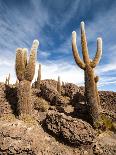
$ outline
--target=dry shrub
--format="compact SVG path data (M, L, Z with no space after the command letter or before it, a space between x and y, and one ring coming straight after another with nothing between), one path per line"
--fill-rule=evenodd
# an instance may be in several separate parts
M34 108L39 111L43 112L47 112L49 108L49 105L47 101L40 97L39 97L35 99Z
M6 121L11 122L16 120L15 115L11 114L4 114L1 118L0 116L0 121Z
M26 124L31 125L37 125L38 123L35 119L35 118L28 114L24 114L22 115L18 118L26 123Z

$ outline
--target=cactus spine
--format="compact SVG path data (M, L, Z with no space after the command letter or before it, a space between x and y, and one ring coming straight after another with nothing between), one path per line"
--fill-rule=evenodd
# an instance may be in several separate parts
M58 76L57 89L58 92L61 93L61 86L60 77Z
M41 64L39 64L38 75L36 83L36 88L39 89L40 89L41 79Z
M81 59L79 55L78 50L76 44L76 33L74 30L72 33L72 49L74 58L77 64L80 68L84 70L85 78L85 94L88 106L88 109L91 116L93 125L95 125L99 118L99 112L98 105L100 102L99 95L97 89L97 87L98 77L95 77L94 73L94 69L99 62L102 54L102 39L100 38L97 39L97 51L95 56L93 60L91 61L89 57L87 43L86 39L86 35L84 26L84 22L81 22L81 43L82 47L83 61Z
M17 79L19 80L18 89L18 109L19 115L27 114L31 114L32 110L31 99L30 100L31 88L31 82L32 82L35 71L35 66L36 60L37 50L39 43L37 40L33 40L35 41L33 42L31 50L30 55L28 62L27 61L27 49L18 48L16 51L16 64L15 64Z

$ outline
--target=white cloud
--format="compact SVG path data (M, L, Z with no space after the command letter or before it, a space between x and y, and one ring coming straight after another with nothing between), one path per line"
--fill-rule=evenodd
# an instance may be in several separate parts
M42 30L44 26L53 26L58 33L57 27L63 28L63 27L67 26L68 22L72 19L78 9L80 0L76 0L73 4L68 10L61 21L57 17L56 19L61 25L57 25L51 21L49 15L48 10L41 5L41 1L38 1L38 6L36 1L32 0L31 3L33 9L31 16L31 18L27 18L28 16L22 12L14 8L15 13L6 6L2 9L6 10L4 13L4 18L9 17L6 21L0 19L0 41L1 47L5 47L0 49L0 81L4 81L6 76L10 73L11 75L11 82L15 82L16 79L15 74L14 64L15 60L15 49L20 46L25 47L29 47L31 42L29 38L33 39L36 36L40 38L40 45L46 44L49 45L49 44L54 45L55 40L49 36L42 34ZM114 77L109 81L109 76L105 76L106 73L110 75L111 70L116 74L116 63L115 59L116 55L116 45L115 45L109 41L116 37L116 32L115 28L116 26L115 13L115 7L105 12L103 12L102 15L98 13L94 19L86 23L86 29L88 41L88 45L90 50L90 55L94 55L96 50L96 44L94 47L89 44L95 43L98 36L103 36L103 54L100 65L95 69L100 78L99 86L110 84L115 84L116 80ZM42 79L57 79L58 76L60 76L62 81L70 82L78 84L83 84L84 80L84 74L82 70L75 64L73 66L71 61L66 61L62 59L55 61L47 61L48 57L52 55L52 53L66 54L72 54L71 47L71 33L60 46L55 49L53 49L46 51L40 49L39 53L39 57L46 59L46 61L41 63L42 65ZM79 50L81 45L80 40L80 33L77 28L77 43ZM18 23L14 23L12 26L12 21L10 17L18 19ZM92 0L88 0L88 7L90 4ZM35 77L37 77L37 65L36 68L36 72ZM81 11L84 12L84 4ZM4 51L5 48L8 51ZM108 62L105 62L107 58ZM3 7L2 4L0 7ZM54 31L54 29L51 30ZM59 34L62 35L62 33Z
M62 60L56 62L54 61L50 61L49 63L49 61L45 63L41 63L42 65L42 79L53 79L57 80L59 75L61 79L61 81L73 83L78 84L78 85L83 84L84 77L83 76L83 71L81 69L77 68L77 66L76 65L72 65L67 62L65 62ZM38 64L37 62L35 75L34 80L37 76L38 70Z

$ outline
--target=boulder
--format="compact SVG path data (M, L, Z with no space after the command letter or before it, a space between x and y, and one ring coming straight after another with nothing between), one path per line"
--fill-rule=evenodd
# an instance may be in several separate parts
M57 142L54 138L45 132L43 130L40 125L37 124L31 120L25 120L26 122L13 118L15 117L8 119L7 120L5 116L5 120L4 118L0 119L0 155L42 155L80 155L81 153L81 152L78 148L74 149Z
M51 112L47 114L45 121L45 125L47 129L47 130L51 132L51 134L56 135L54 136L59 137L60 141L62 139L64 142L75 145L75 146L91 144L93 141L95 137L95 134L93 129L91 125L88 123L79 119L73 118L62 113Z

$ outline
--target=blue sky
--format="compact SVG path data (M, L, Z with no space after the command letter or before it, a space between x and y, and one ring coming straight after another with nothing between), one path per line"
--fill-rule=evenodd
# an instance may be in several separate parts
M94 57L96 50L96 41L97 37L102 37L103 41L103 54L100 62L96 69L96 74L100 76L99 89L104 90L111 90L116 91L116 0L0 0L0 81L5 81L5 77L11 72L11 82L15 82L16 79L14 66L15 62L15 52L17 47L24 47L30 49L34 39L38 39L40 43L37 58L36 73L34 79L37 75L38 62L42 64L42 78L44 79L48 78L57 79L58 76L60 76L62 81L75 83L80 86L84 82L83 71L75 63L72 53L71 46L71 35L74 30L77 32L77 45L81 56L80 30L80 22L83 21L85 22L87 38L88 40L89 53L92 59Z

